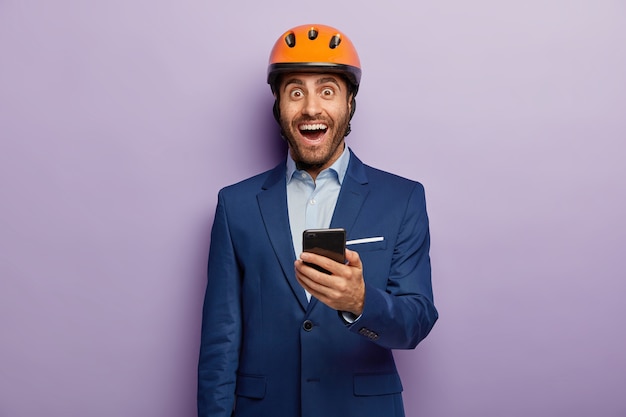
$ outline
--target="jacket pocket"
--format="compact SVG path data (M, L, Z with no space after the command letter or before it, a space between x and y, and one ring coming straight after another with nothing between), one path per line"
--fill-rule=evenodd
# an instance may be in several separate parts
M256 399L261 399L265 397L266 391L266 377L264 376L242 375L238 375L237 379L236 390L236 395Z
M351 244L349 243L350 241L346 244L346 247L351 250L358 252L366 251L383 250L387 248L387 241L383 240L371 242L357 243L360 239L354 239L355 243Z
M403 389L399 375L395 373L390 374L384 374L354 375L354 392L355 396L370 396L394 394L401 393Z

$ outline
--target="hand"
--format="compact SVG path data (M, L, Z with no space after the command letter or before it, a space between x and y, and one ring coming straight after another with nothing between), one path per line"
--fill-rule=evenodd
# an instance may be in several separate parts
M346 249L347 264L336 262L323 256L307 252L303 252L300 257L295 263L295 274L300 284L313 296L328 306L339 311L349 312L359 316L363 310L365 295L365 288L362 264L357 252ZM319 271L305 264L305 262L315 264L330 272L330 275Z

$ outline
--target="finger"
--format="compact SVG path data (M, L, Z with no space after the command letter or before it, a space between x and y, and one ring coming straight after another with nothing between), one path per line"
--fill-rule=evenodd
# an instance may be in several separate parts
M312 295L321 300L327 298L328 293L332 291L332 289L328 287L321 282L319 282L307 275L302 273L296 272L296 277L301 286ZM311 269L313 274L318 274L328 276L328 275L319 272L309 267L306 267Z
M330 272L331 275L340 273L343 264L337 262L327 257L312 253L306 252L302 252L300 259L304 262L314 264Z
M349 265L354 267L361 268L362 266L360 258L358 252L347 249L346 250L346 261L347 259Z
M318 270L319 265L313 262L301 260L297 260L295 264L296 273L299 273L305 276L309 279L313 279L319 282L319 274L321 274L322 278L329 275Z
M331 276L323 272L318 271L318 270L301 260L297 260L295 264L295 268L296 276L299 280L304 282L308 286L313 286L328 287L331 282L330 278Z

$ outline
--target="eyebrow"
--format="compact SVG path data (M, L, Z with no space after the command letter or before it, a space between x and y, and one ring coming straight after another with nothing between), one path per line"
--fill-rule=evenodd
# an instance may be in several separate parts
M339 83L337 81L335 77L324 77L316 80L315 84L317 85L321 85L327 83L334 83L341 92L341 87ZM288 79L285 83L283 90L284 90L291 84L295 84L300 86L304 85L304 83L301 79L297 78L293 77L295 78Z

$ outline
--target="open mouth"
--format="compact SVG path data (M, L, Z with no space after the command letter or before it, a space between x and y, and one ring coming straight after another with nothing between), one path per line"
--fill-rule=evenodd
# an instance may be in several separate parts
M324 136L328 129L328 126L324 123L311 123L309 124L300 124L298 128L301 135L307 139L312 140L317 140Z

